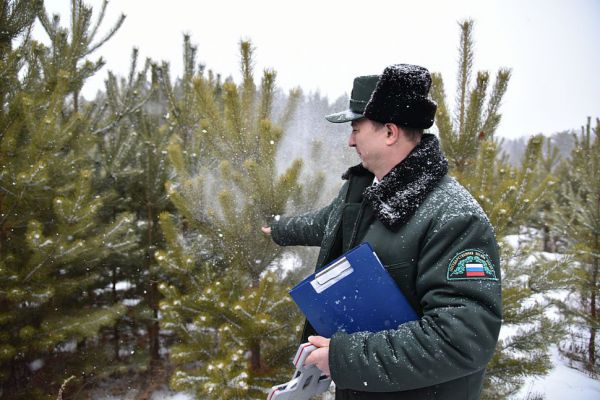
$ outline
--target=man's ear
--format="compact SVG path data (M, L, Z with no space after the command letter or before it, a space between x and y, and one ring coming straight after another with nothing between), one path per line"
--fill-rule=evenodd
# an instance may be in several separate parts
M401 133L399 128L396 124L392 123L387 123L386 125L385 123L386 135L386 144L391 145L395 144L400 138Z

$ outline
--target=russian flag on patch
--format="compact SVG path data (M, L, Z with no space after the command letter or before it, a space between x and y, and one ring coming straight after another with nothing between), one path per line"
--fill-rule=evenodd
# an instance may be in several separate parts
M467 263L466 266L466 276L469 277L485 277L486 275L482 264L478 263Z

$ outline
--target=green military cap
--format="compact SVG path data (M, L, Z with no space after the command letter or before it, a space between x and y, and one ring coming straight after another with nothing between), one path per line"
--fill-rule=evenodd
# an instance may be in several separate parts
M354 79L353 86L349 103L349 109L336 113L328 115L325 117L329 122L338 123L348 122L363 118L363 114L365 107L369 101L379 79L379 75L370 75L366 76L359 76Z

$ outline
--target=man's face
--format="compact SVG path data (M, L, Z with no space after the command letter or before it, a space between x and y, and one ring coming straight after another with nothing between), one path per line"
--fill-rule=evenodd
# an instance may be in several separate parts
M384 154L386 135L387 130L385 126L380 126L375 124L369 119L364 118L351 122L352 130L348 143L350 147L354 147L362 161L362 165L368 170L374 173L378 170L378 166L382 164Z

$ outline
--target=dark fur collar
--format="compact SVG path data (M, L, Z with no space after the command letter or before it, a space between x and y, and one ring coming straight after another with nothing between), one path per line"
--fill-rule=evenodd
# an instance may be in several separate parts
M406 223L412 216L441 179L448 173L448 162L441 151L438 140L433 134L424 134L421 141L408 156L387 174L378 185L368 186L364 193L364 198L372 207L377 218L387 227L395 230ZM344 176L359 175L369 172L360 165L349 169Z

